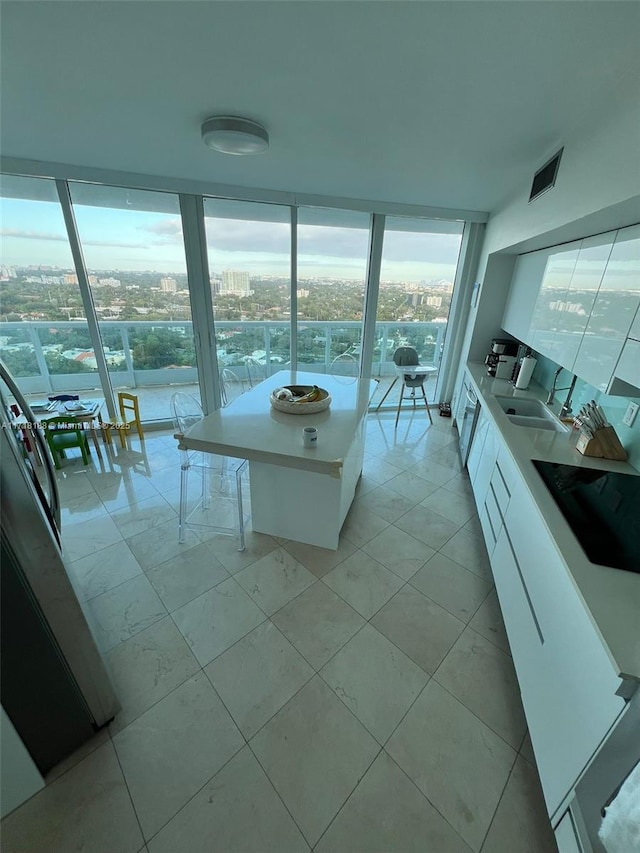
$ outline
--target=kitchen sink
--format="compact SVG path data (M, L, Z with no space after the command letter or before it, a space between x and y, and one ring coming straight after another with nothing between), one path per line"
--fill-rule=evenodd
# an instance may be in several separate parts
M563 432L568 432L568 427L560 421L550 409L540 400L528 398L518 398L496 395L495 399L513 424L525 427Z
M531 416L513 415L507 415L508 419L515 425L531 428L548 430L560 432L567 432L569 427L558 420L553 415L552 418Z

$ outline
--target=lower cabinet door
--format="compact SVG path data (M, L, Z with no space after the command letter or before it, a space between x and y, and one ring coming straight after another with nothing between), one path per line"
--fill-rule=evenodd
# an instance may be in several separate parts
M530 536L524 537L509 527L509 517L518 510L513 495L504 526L498 537L491 559L499 599L518 677L528 724L549 815L553 816L622 710L625 702L614 694L619 682L596 633L557 553L553 555L546 546L550 537L541 529L532 530L532 515L526 512Z

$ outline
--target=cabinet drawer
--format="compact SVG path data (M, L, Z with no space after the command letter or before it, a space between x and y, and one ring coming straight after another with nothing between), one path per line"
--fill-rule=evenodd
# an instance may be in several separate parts
M504 516L498 503L494 492L493 484L490 484L487 493L485 501L485 505L495 533L496 540L504 523Z
M584 853L584 849L580 843L573 821L570 811L567 811L559 823L555 830L555 836L558 849L558 853Z
M489 555L491 555L501 528L501 521L498 530L495 526L495 518L492 518L491 511L488 506L486 499L480 511L479 517L485 540L485 544Z
M508 486L505 480L499 458L494 467L494 470L490 482L490 489L493 493L495 501L503 520L508 509L511 498L511 490Z

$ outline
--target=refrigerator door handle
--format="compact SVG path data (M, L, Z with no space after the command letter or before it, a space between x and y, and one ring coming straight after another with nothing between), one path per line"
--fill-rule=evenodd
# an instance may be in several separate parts
M55 522L57 535L60 530L61 520L60 500L56 477L49 450L39 429L34 426L31 431L36 441L46 474L47 481L50 498L50 512ZM27 416L29 423L36 424L36 419L28 404L4 363L0 359L0 377L16 400L21 410Z

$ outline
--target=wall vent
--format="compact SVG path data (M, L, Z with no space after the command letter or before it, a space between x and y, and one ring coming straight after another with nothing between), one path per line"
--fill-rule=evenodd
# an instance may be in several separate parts
M562 148L552 157L535 173L532 184L529 200L531 202L545 192L553 187L555 183L562 154L564 149Z

